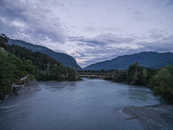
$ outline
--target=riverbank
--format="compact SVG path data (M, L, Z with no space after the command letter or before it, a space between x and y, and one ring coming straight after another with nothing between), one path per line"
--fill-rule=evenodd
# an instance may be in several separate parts
M13 98L15 96L25 95L33 92L36 91L40 90L40 89L38 81L34 80L29 81L27 82L16 90L14 91L16 92L12 92L8 95L5 95L5 98L2 100L0 100L0 103L2 103L10 98Z
M123 109L123 112L129 115L130 117L126 119L129 120L137 120L143 125L145 130L172 130L173 126L173 105L159 104L161 105L155 105L140 107L136 107L132 106L126 107Z
M35 91L40 90L39 84L38 81L34 80L30 81L29 82L25 84L24 88L19 89L18 91L18 95L26 94L27 93L31 93Z

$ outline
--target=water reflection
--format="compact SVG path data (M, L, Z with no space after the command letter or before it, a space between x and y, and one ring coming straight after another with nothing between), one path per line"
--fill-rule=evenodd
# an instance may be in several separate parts
M149 99L150 98L152 97L150 96L152 92L149 90L145 88L130 87L128 90L129 98L133 100L140 100L145 101Z
M60 91L60 90L68 87L69 91L71 89L72 90L76 88L77 86L77 80L75 83L74 81L70 82L60 82L53 81L49 82L42 82L40 83L42 87L43 87L48 90L52 92Z

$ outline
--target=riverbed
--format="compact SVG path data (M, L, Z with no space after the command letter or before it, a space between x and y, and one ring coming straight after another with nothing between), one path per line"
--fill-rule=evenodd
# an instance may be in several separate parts
M133 110L137 108L148 106L156 105L156 106L160 104L160 101L158 97L153 96L152 91L148 88L136 86L131 86L98 79L83 79L82 81L70 82L39 82L39 83L37 91L33 91L30 93L13 97L9 99L0 105L0 130L144 130L150 127L144 127L151 124L145 124L140 120L136 117L129 113L128 108L136 107ZM168 128L164 128L164 130L171 130L172 125ZM126 109L126 112L123 110Z

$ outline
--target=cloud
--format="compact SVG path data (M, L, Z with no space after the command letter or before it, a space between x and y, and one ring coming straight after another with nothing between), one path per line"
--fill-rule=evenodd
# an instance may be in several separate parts
M142 44L144 46L144 50L154 51L161 52L166 52L170 51L168 52L173 52L173 35L165 36L161 35L161 38L157 40L152 41L148 42L150 41L140 42L137 44ZM157 37L157 34L156 35Z
M77 0L73 1L65 0L16 0L13 2L10 0L0 0L0 33L4 33L13 38L28 41L37 44L45 46L54 50L67 53L75 57L80 65L85 66L96 62L114 58L121 55L135 53L143 51L173 51L173 31L172 27L173 17L173 8L172 4L173 0L130 0L126 1L118 0L109 0L109 2L105 2L105 0Z
M114 34L100 34L94 37L86 37L82 36L74 37L74 36L68 38L69 42L73 44L79 46L75 49L73 49L73 54L80 63L82 66L86 66L92 63L101 62L99 61L109 60L118 56L129 54L138 53L138 52L147 51L167 52L168 51L173 52L173 35L169 35L163 31L155 30L155 29L148 32L148 36L146 37L140 37L128 35L124 36L118 36Z
M125 43L129 43L135 40L136 39L134 39L130 37L124 37L115 35L111 33L107 33L109 34L101 34L94 37L88 38L80 36L81 37L77 36L79 37L69 37L69 41L75 41L79 42L84 43L90 46L103 46L109 44L114 44L119 43L117 44Z
M75 56L78 61L83 66L100 61L106 60L108 59L112 59L112 58L120 55L125 54L128 52L141 48L141 45L138 45L134 42L136 41L136 37L128 36L128 35L126 36L116 35L112 33L109 33L105 34L100 34L93 37L76 36L78 37L73 36L68 38L68 42L74 45L76 45L76 48L73 48L73 53L70 53Z
M11 0L3 0L2 2L1 0L0 11L0 17L1 27L0 29L3 30L3 33L7 33L8 35L13 36L20 39L24 37L17 37L13 34L18 34L18 33L26 35L32 39L25 39L28 40L33 40L42 42L46 39L50 39L57 42L64 43L65 41L65 37L63 28L57 15L53 16L51 16L52 10L49 6L49 4L54 1L53 0L49 1L45 1L37 0L38 1L32 0L28 1L24 0L17 0L14 2L9 1Z

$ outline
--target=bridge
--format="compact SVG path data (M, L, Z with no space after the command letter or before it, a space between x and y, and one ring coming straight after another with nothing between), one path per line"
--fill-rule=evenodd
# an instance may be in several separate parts
M104 79L108 76L105 75L102 75L92 74L80 74L80 77L83 78L97 78Z

